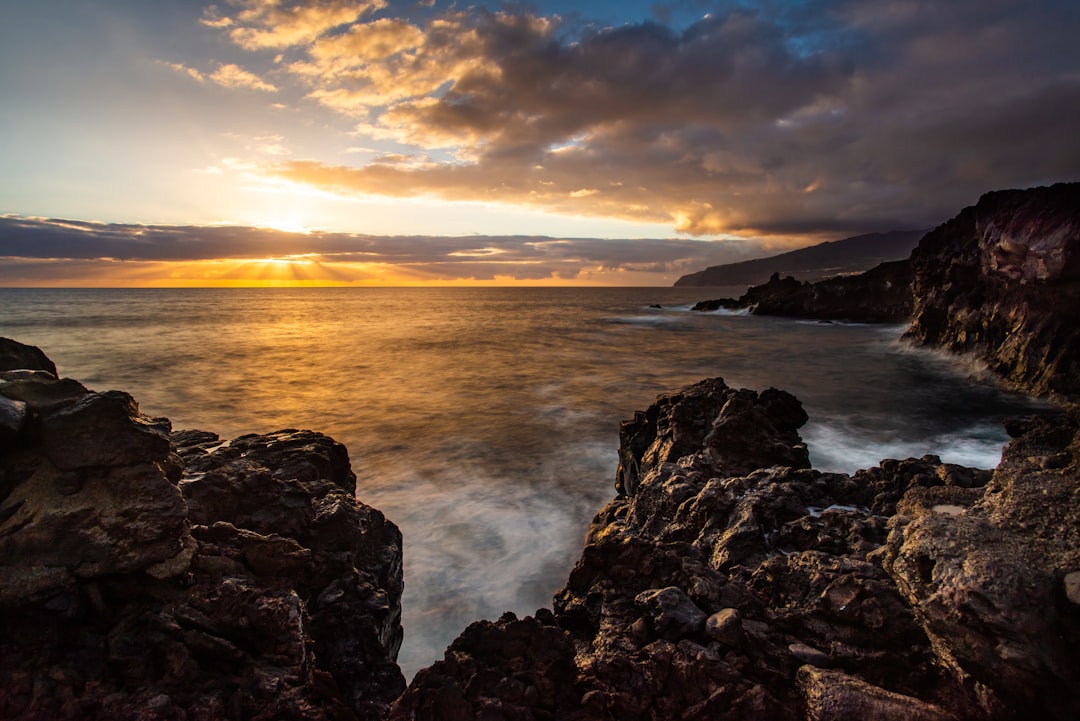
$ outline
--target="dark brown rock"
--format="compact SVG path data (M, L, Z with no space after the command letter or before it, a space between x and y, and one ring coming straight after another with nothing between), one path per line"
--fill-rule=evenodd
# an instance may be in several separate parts
M28 415L26 403L6 397L0 395L0 447L16 438L22 431Z
M171 449L168 434L171 429L166 421L151 419L139 413L137 404L131 396L121 391L87 394L71 405L52 412L43 419L41 432L43 448L50 462L58 469L71 471L101 467L112 467L144 462L151 463L166 458Z
M784 391L769 389L760 394L746 389L738 390L730 388L718 377L700 382L677 393L661 395L647 411L635 413L635 418L620 425L620 459L616 486L623 494L632 495L643 477L659 465L700 453L704 462L716 467L720 474L739 473L773 465L809 467L808 454L796 431L808 418L799 401Z
M621 428L619 496L595 516L580 559L542 621L515 625L511 652L497 657L492 650L507 642L508 620L477 625L453 643L444 660L419 675L394 708L393 718L439 718L437 708L449 708L447 718L686 719L970 719L1002 721L1032 716L1063 721L1078 716L1080 614L1077 610L1080 536L1080 414L1033 418L1009 424L1015 439L994 473L942 463L936 456L889 461L851 476L816 472L804 466L796 428L806 419L799 404L780 392L735 391L715 378L664 396ZM542 626L547 645L574 651L558 665L563 692L545 705L513 683L524 674L544 673L524 649L539 640Z
M24 370L38 370L47 372L54 377L58 376L55 364L38 347L23 344L8 338L0 338L0 371Z
M956 721L956 717L941 708L912 697L894 693L872 685L856 677L840 672L806 666L798 670L798 682L804 696L807 721L864 721L871 719L878 721Z
M90 392L80 383L72 379L59 379L44 371L39 370L33 371L21 370L0 372L0 395L26 403L31 412L40 416L46 415L57 409L74 404Z
M121 392L89 393L74 381L59 381L41 372L11 371L0 378L0 398L25 406L24 426L0 456L0 460L0 719L379 719L405 685L394 659L401 640L401 539L398 530L378 512L354 500L355 480L345 448L323 435L293 430L222 444L212 433L180 432L171 445L167 420L141 417L133 400Z
M867 322L903 322L910 318L913 306L911 267L907 259L885 263L863 273L833 277L815 282L801 282L790 276L781 277L779 273L773 275L766 283L752 287L738 299L728 298L699 302L691 310L749 309L753 314Z
M1020 709L1037 710L1041 718L1069 719L1080 716L1080 663L1074 651L1080 641L1080 616L1067 598L1063 582L1080 562L1080 416L1075 409L1062 417L1027 420L1025 433L1009 445L988 486L973 500L936 497L925 492L905 497L890 525L887 566L933 643L941 664L953 673L958 683L973 687L984 712L991 717L1008 717Z
M1080 392L1080 182L1049 187L987 193L977 203L925 236L911 256L915 307L908 336L917 342L971 354L987 363L994 373L1016 388L1035 393L1076 397Z

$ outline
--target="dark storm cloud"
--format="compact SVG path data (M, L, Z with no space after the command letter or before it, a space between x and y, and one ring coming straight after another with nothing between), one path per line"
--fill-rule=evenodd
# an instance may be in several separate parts
M358 119L358 133L452 154L452 161L410 164L384 159L355 167L306 160L267 168L267 172L341 192L501 201L561 212L669 223L684 232L792 235L800 239L938 223L989 190L1080 178L1080 135L1074 131L1080 105L1080 54L1074 35L1080 24L1080 4L1055 0L955 0L951 2L812 0L805 2L713 3L711 14L680 30L655 22L597 28L523 10L453 9L423 23L396 16L393 4L349 26L293 45L303 58L286 66L311 87L310 98ZM670 17L671 8L658 7L656 17Z

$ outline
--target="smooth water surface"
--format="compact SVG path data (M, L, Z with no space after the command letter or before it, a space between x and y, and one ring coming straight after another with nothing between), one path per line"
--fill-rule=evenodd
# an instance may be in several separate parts
M62 372L96 390L123 389L135 396L145 414L171 417L175 428L201 428L227 437L292 427L322 431L347 444L358 479L358 496L401 526L405 540L405 642L399 660L407 676L434 661L469 622L511 610L524 615L550 603L580 552L581 540L590 518L614 493L619 421L650 405L656 395L714 375L734 386L783 388L801 398L812 420L802 431L816 468L849 472L886 458L938 454L948 461L985 467L996 465L1006 437L999 423L1004 416L1033 410L1030 402L968 379L966 371L944 355L905 348L899 326L828 324L735 314L690 312L692 302L725 294L715 289L394 289L0 290L0 335L42 347Z

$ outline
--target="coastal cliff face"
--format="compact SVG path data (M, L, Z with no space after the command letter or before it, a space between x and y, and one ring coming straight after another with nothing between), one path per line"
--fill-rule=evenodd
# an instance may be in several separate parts
M345 448L322 434L292 430L222 442L212 434L189 430L171 434L168 420L143 417L132 397L117 390L94 394L72 379L57 379L55 366L37 349L0 338L0 719L321 719L378 718L405 685L394 659L400 643L401 537L380 512L355 501L355 480Z
M984 195L979 202L925 236L911 256L914 306L909 336L921 343L972 354L986 362L993 372L1013 386L1032 393L1080 396L1080 182L1026 190L999 191Z
M986 194L975 204L924 236L908 260L883 264L865 273L805 283L775 274L767 283L750 288L742 297L701 301L692 309L703 311L749 308L754 314L865 322L911 322L906 337L918 343L972 356L1008 385L1027 393L1073 398L1080 396L1080 182L1021 190L1004 190Z
M1080 712L1080 659L1075 650L1080 642L1080 511L1075 501L1080 481L1080 417L1025 421L1010 428L1017 436L994 473L944 464L935 457L894 461L849 476L811 471L796 430L806 419L797 400L784 392L734 390L715 378L666 396L621 428L620 495L594 518L581 558L549 612L473 624L448 648L444 660L421 672L391 710L390 719L906 719L1074 719Z

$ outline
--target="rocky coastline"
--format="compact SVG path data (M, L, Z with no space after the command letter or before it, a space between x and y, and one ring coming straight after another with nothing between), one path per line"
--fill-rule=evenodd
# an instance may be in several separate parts
M400 532L380 512L355 500L355 481L344 446L317 432L289 430L223 442L210 432L172 431L167 419L142 416L134 400L123 391L91 392L75 380L58 378L55 367L40 350L0 338L0 719L333 719L380 718L406 685L394 660L401 641L400 608L402 573Z
M991 194L924 238L910 260L817 287L775 278L752 297L757 313L774 306L789 314L842 318L856 304L886 320L910 318L912 339L976 355L1007 383L1064 400L1058 415L1015 419L1006 426L1012 440L995 470L948 465L935 456L890 461L851 475L814 471L798 429L808 420L799 400L779 389L734 389L715 377L666 395L621 425L615 498L594 517L580 558L550 609L475 622L407 686L395 661L401 638L401 534L380 512L358 501L347 449L322 434L292 429L223 441L211 432L172 429L168 419L146 417L126 392L94 392L61 375L42 350L0 338L0 719L135 719L139 720L256 719L784 720L901 719L994 721L1080 718L1080 415L1077 405L1077 184Z
M752 287L738 299L726 298L702 301L693 310L747 309L756 314L863 322L911 323L905 337L916 343L962 353L987 365L992 374L1013 388L1030 394L1075 398L1080 391L1080 183L1061 183L1049 187L991 192L947 222L926 234L907 260L885 263L864 273L805 283L776 274L764 285Z

